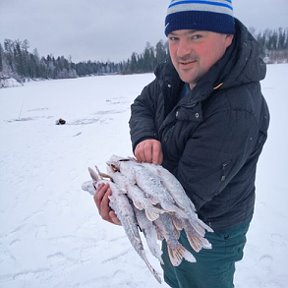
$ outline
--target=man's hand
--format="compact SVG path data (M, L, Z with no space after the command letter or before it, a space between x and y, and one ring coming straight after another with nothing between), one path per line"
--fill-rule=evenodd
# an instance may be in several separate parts
M121 225L121 223L114 211L110 208L109 203L109 197L112 193L111 189L108 184L103 184L99 185L96 191L94 198L94 200L98 209L98 211L103 220L105 220L109 222L117 225Z
M161 164L163 160L163 157L161 145L160 141L153 139L148 139L138 143L138 144L135 149L135 153L136 159L140 162L144 162L157 164Z

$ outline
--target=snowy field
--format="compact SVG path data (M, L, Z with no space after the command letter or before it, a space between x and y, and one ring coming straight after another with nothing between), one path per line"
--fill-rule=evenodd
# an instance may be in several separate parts
M109 76L38 82L32 82L16 88L0 89L0 288L101 288L118 287L148 288L168 287L164 284L159 285L129 243L121 227L114 226L103 221L98 215L94 202L89 194L81 190L81 183L89 179L87 167L96 164L104 171L105 161L113 154L132 155L129 134L128 121L130 113L130 104L146 84L155 77L151 74L129 76ZM288 288L288 274L286 266L288 255L288 186L287 182L288 144L287 114L288 100L287 83L288 65L268 65L268 74L262 85L271 113L271 122L268 141L258 167L257 184L257 200L255 216L249 231L244 260L238 264L235 282L237 288ZM61 117L68 122L62 126L55 125L55 121ZM161 272L160 266L154 258L150 258L154 266Z

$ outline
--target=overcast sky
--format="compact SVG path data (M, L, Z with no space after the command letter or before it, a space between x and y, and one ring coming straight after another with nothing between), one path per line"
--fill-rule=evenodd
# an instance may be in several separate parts
M27 39L30 44L30 52L36 47L41 57L51 53L55 56L71 56L74 62L85 60L116 61L126 60L134 51L141 54L148 40L153 46L161 39L165 39L164 30L164 20L169 0L46 0L0 0L0 41L3 45L3 39L22 40ZM288 27L288 0L234 0L234 15L249 27L253 27L262 31L268 28Z

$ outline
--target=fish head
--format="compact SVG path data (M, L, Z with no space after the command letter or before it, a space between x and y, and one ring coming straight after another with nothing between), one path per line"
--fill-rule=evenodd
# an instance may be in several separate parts
M97 171L94 170L90 167L88 167L88 169L90 176L91 177L93 181L98 182L102 179L101 178L99 171L98 173L98 169L95 170Z
M108 161L106 162L107 166L107 171L108 173L112 173L112 174L116 172L120 172L120 163L118 162L114 162Z
M112 172L121 172L121 163L125 162L129 162L131 161L136 162L136 159L132 157L123 157L115 155L112 155L108 161L105 163L108 165L108 169L112 170Z
M106 162L106 163L109 168L110 169L114 172L118 172L120 171L120 167L121 161L129 160L128 158L120 157L122 156L112 155L109 160L109 161Z

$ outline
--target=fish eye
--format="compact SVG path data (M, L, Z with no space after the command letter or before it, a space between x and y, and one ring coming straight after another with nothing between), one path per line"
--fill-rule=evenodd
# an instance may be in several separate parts
M112 164L110 165L114 173L115 172L120 172L120 170L115 166L117 165Z

